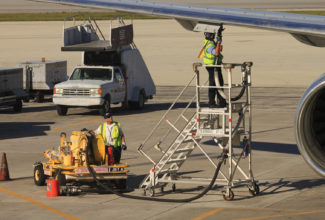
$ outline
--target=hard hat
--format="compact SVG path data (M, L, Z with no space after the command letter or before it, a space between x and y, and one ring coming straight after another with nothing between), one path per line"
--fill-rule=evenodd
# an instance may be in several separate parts
M104 114L104 119L106 119L112 117L112 113L110 112L108 112Z
M215 33L205 32L204 34L206 39L209 40L213 40L215 37Z

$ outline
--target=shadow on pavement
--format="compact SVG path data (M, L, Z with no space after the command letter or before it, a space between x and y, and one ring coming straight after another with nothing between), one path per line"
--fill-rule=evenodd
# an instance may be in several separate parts
M53 122L0 122L0 140L3 139L10 139L17 138L30 137L37 136L46 135L45 131L50 130L50 125L55 123Z
M140 110L134 109L136 110L129 109L125 109L121 107L114 107L110 110L115 114L113 115L126 115L143 114L151 112L159 111L168 110L172 103L151 103L149 104L145 104L144 108ZM74 113L69 113L69 108L67 115L91 115L98 116L98 110L94 109L90 109L87 111L81 109L83 108L80 108L80 113L72 112ZM175 109L179 109L183 110L187 105L189 103L185 102L181 102L183 103L178 103L172 108ZM195 108L195 104L191 104L190 108ZM77 109L79 108L74 108Z
M252 149L254 150L272 152L279 153L294 154L299 155L300 153L298 149L296 144L287 144L279 143L261 142L254 142L253 140L252 145ZM215 147L217 147L216 142L215 144L214 140L209 140L201 143ZM240 146L234 146L234 148L240 148Z
M321 186L325 184L325 179L314 179L292 180L287 180L283 178L282 178L275 182L267 182L269 181L259 183L260 191L258 195L258 197L262 196L273 195L283 193L300 190L309 189L316 187ZM242 200L252 198L251 194L250 196L246 196L238 198L238 197L233 200Z

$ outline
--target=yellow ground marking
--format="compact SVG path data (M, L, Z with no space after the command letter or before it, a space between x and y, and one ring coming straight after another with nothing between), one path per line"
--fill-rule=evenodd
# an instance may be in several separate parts
M308 211L295 213L281 214L268 216L264 216L249 218L240 218L237 220L257 220L271 218L285 217L289 216L293 216L306 215L318 213L324 213L325 211L325 210L315 210L313 211Z
M192 219L193 220L201 220L210 216L223 210L244 210L249 211L247 210L254 211L278 211L293 212L295 213L281 214L269 216L264 216L248 218L240 218L236 220L255 220L271 218L284 217L288 216L303 215L318 213L322 213L323 211L325 214L325 210L304 211L303 210L291 209L278 209L258 208L232 208L222 207L224 208L220 208L214 209L197 217Z
M59 127L48 130L43 131L45 132L51 132L63 129L74 127L81 125L91 124L99 121L102 121L102 119L94 119L96 120L87 121L73 124L66 126Z
M221 211L225 209L223 208L219 208L212 210L199 216L192 219L193 220L201 220L212 215Z
M0 187L0 191L1 191L10 195L24 200L40 207L47 210L71 220L79 220L79 218L69 215L63 212L46 205L39 202L30 198L17 193L11 191L4 188Z
M9 140L11 139L1 139L0 142L3 141Z
M46 133L52 132L64 129L78 126L83 125L91 124L97 122L102 121L102 119L94 119L96 120L87 121L73 124L66 126L59 127L47 130L44 130L45 134ZM11 139L0 139L0 142L8 140L10 140L15 139L13 138Z

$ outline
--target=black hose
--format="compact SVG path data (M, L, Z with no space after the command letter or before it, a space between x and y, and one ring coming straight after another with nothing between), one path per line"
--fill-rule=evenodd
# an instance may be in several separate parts
M220 170L221 166L224 161L226 157L226 153L222 153L222 159L218 164L216 170L212 179L209 185L199 194L195 196L185 199L169 199L151 198L140 196L127 195L119 192L114 191L111 187L105 185L98 180L94 171L90 166L89 161L88 152L90 140L87 145L86 152L86 161L87 167L90 173L97 184L99 186L108 192L110 192L122 197L126 198L142 200L156 201L159 202L169 202L184 203L192 201L200 198L206 194L213 186Z
M243 81L243 87L241 89L240 93L235 97L231 98L231 101L236 101L240 99L243 95L246 89L246 87L247 81Z

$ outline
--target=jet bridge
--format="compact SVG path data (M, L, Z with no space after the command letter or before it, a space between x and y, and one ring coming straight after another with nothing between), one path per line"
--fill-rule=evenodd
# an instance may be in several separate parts
M190 82L187 84L138 149L139 153L143 155L152 163L152 167L140 186L144 191L154 196L157 188L164 192L164 188L169 184L173 185L171 190L176 191L176 184L186 184L209 185L212 178L196 177L185 175L181 168L186 165L186 161L191 161L193 153L197 156L199 154L207 159L207 162L211 164L212 168L216 169L219 160L217 155L226 154L227 158L225 166L220 170L219 175L215 182L216 185L224 186L223 196L225 200L231 200L235 197L231 187L238 185L247 185L250 193L253 195L259 194L259 187L253 175L252 168L252 159L251 136L252 129L251 98L251 62L245 62L241 64L233 63L209 66L212 67L220 67L227 71L227 80L224 86L208 86L207 82L201 83L199 68L206 67L200 63L193 63L194 75ZM223 108L208 108L204 99L209 88L215 88L223 91L225 97L228 105ZM235 68L240 68L240 75L232 74ZM188 101L185 107L179 110L179 104L184 104L184 99ZM210 147L204 146L206 142L214 143ZM152 149L157 150L162 154L158 155ZM234 82L235 78L240 80L239 84ZM188 94L196 94L191 98ZM194 81L196 86L191 86ZM239 95L234 96L235 92Z

